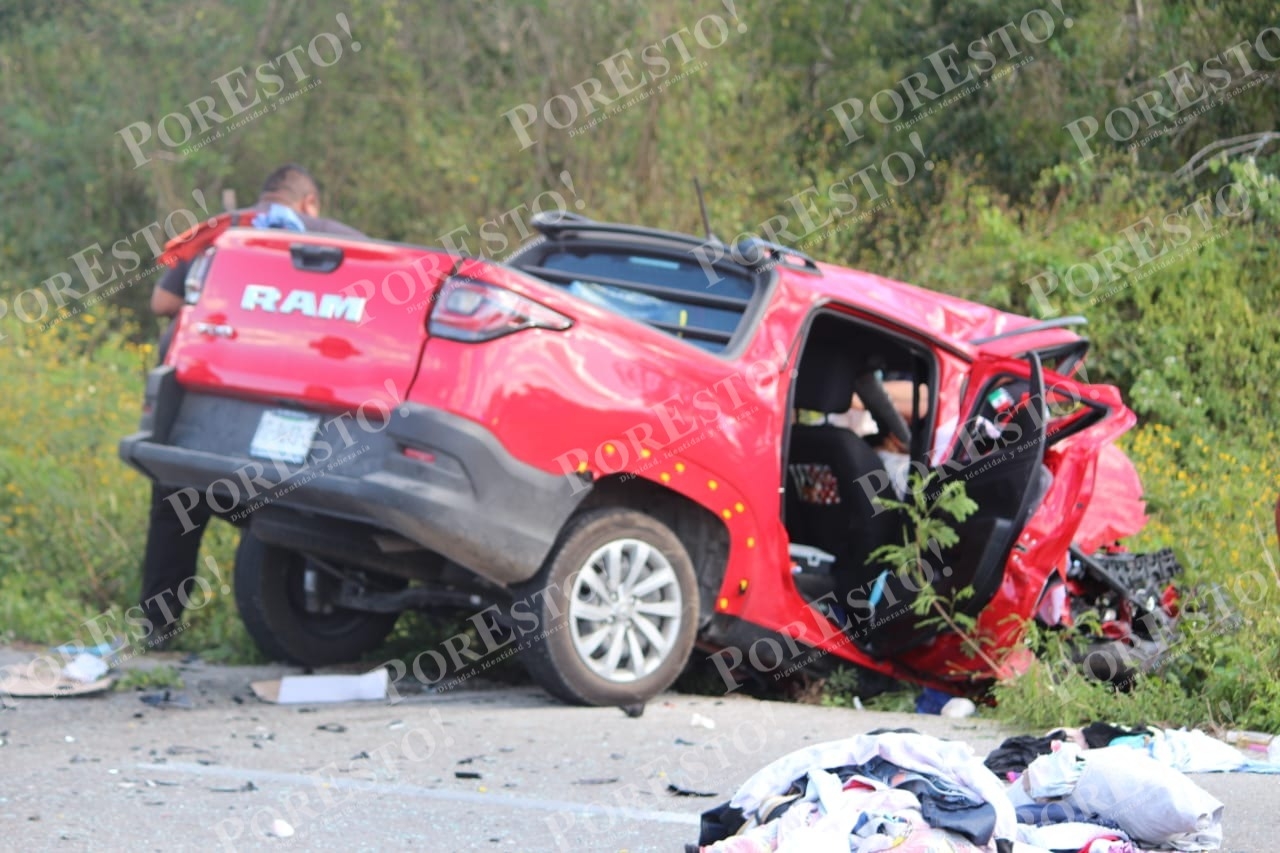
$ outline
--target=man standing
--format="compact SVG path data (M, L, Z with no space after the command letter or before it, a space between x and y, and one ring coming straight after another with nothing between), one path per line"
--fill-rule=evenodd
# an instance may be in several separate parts
M211 517L210 509L201 502L184 514L189 520L187 527L168 497L172 489L153 483L149 525L142 570L141 610L151 629L142 636L152 648L162 647L176 634L183 607L178 595L181 587L196 575L198 553L203 532ZM364 237L361 232L336 221L320 217L320 189L314 177L305 169L295 164L285 164L266 177L256 204L241 213L257 213L252 220L253 226L325 233L349 237ZM184 283L190 264L182 262L166 271L154 289L150 304L154 314L165 317L175 317L184 305ZM174 328L172 321L160 341L160 362L164 360Z

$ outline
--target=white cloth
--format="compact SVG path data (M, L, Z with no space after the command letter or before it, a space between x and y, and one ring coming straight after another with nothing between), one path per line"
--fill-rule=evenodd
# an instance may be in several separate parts
M908 489L910 469L910 457L906 454L894 452L882 449L877 449L877 453L885 467L887 474L894 489L898 500L904 500Z
M1246 762L1246 758L1236 749L1198 730L1166 729L1156 731L1155 737L1151 738L1148 744L1148 753L1157 761L1185 773L1227 772L1240 769Z
M846 739L816 744L785 755L756 772L740 787L731 800L731 805L747 812L755 811L766 798L784 791L796 780L812 772L841 766L862 764L878 756L902 768L950 780L968 793L991 804L996 814L994 838L1015 838L1017 830L1016 815L1002 783L976 756L969 745L911 733L883 733L875 735L857 735Z
M918 822L920 803L911 792L887 788L871 791L855 789L844 791L838 777L824 771L815 771L810 774L806 799L813 799L822 805L821 815L803 813L808 820L787 822L792 812L808 804L796 804L783 815L777 838L779 853L871 853L894 846L894 840L876 834L864 839L851 835L855 825L864 813L895 815L913 811Z
M1124 834L1108 828L1081 822L1066 822L1041 826L1023 824L1019 825L1019 840L1034 847L1049 850L1086 850L1096 839L1125 838Z

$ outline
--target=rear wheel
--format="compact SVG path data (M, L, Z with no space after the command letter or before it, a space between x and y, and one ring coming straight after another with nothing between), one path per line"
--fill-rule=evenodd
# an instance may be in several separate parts
M234 586L236 603L247 631L263 653L271 659L309 666L320 666L356 660L380 645L395 625L399 613L370 613L333 606L328 600L335 578L304 554L266 544L245 529L237 550L234 574Z
M522 656L530 673L549 693L574 704L619 705L643 702L670 686L687 662L697 630L698 592L694 567L683 544L668 527L646 514L612 507L588 513L570 523L534 582L525 586L520 595L539 618L537 630L526 642L532 644Z

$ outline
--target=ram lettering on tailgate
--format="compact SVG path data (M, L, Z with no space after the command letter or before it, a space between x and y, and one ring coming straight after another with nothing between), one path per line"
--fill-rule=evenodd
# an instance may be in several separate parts
M299 313L306 316L327 319L340 319L355 323L361 322L366 298L334 294L324 294L317 297L316 293L301 289L292 290L286 296L275 286L249 283L245 288L240 305L243 310L259 310L283 314Z

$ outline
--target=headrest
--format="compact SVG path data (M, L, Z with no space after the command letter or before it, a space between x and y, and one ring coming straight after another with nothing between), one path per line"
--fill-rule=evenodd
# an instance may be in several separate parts
M802 359L794 395L794 404L796 408L826 413L843 412L849 410L856 377L852 360L845 356L830 352L820 353L812 349L807 349Z
M849 410L856 380L859 376L878 368L877 356L866 351L868 342L858 338L858 328L847 322L826 316L818 316L812 325L800 363L793 404L796 408L827 413L843 412Z

